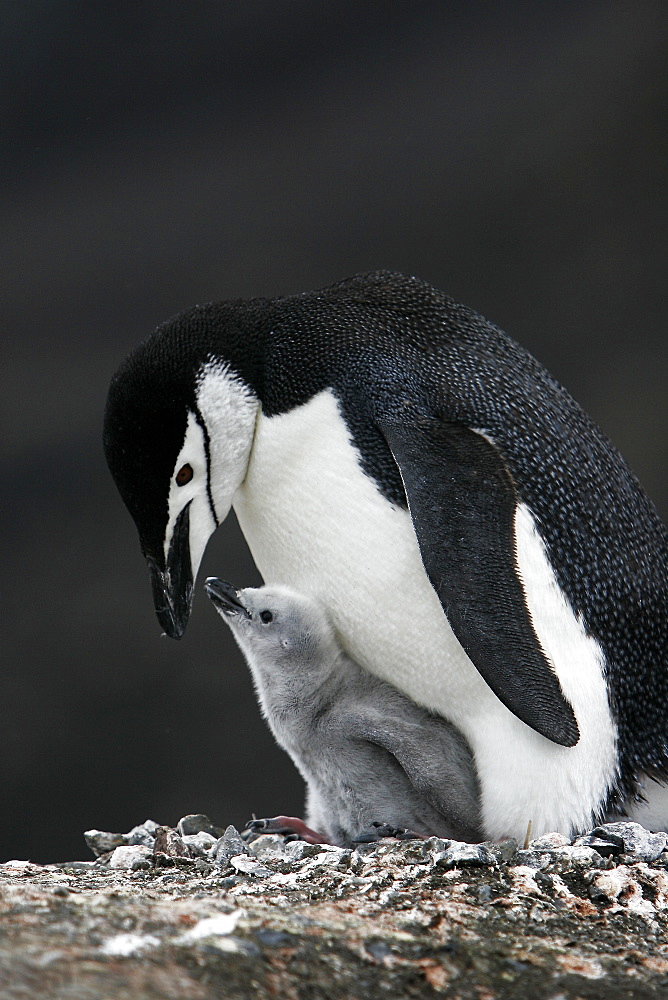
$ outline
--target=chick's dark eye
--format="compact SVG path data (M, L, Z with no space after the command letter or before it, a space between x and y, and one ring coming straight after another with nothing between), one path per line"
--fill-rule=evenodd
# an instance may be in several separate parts
M273 619L273 614L268 610L262 610L259 615L260 620L264 623L270 623Z
M176 484L180 487L185 485L191 481L193 477L193 470L190 464L186 463L178 471L175 478Z

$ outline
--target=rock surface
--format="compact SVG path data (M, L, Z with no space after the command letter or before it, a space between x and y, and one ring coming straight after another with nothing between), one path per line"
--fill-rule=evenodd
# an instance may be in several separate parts
M219 830L199 816L175 829L148 822L141 836L91 831L85 836L94 853L107 848L96 861L40 866L17 860L0 865L0 976L2 1000L36 997L58 1000L184 1000L236 1000L282 998L289 1000L374 1000L381 997L448 997L463 1000L577 1000L668 997L668 852L647 859L667 837L638 830L609 829L630 824L607 824L573 845L558 835L543 837L520 849L516 843L470 845L442 840L382 840L351 851L264 834L249 840L231 826L216 840ZM592 845L599 840L606 857Z

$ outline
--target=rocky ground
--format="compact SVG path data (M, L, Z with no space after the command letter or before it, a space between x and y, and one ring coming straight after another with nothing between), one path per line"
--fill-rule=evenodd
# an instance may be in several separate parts
M262 835L249 842L232 827L218 831L204 816L185 817L174 830L149 821L122 835L89 830L85 838L98 860L42 866L16 860L0 865L0 997L4 1000L106 1000L191 1000L264 998L348 1000L442 996L464 1000L628 998L668 997L668 835L650 834L633 823L608 824L572 844L556 833L520 846L515 842L471 846L440 840L381 840L352 851Z

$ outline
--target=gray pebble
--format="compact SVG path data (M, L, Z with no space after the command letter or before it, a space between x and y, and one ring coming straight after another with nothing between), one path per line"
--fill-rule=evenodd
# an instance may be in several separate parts
M589 846L596 849L601 854L611 855L623 853L630 856L630 860L641 860L649 863L654 861L662 854L668 843L668 836L667 832L651 833L637 823L620 821L604 824L592 830L590 834L575 841L575 846Z
M179 834L183 837L193 835L204 832L210 835L216 840L218 837L218 831L213 825L209 817L204 814L190 814L181 818L178 823L176 828Z
M230 863L233 868L240 873L260 878L264 877L268 877L274 874L272 870L263 865L258 861L248 856L241 855L230 858Z
M285 947L299 945L300 941L298 937L290 933L279 930L268 928L260 928L255 933L255 935L261 945L268 948Z
M287 857L286 850L286 843L281 835L273 834L263 834L247 844L247 850L258 859L266 858L269 859L283 859Z
M513 858L513 865L524 866L538 870L547 867L550 863L552 859L549 853L545 851L534 851L529 848L525 850L518 850Z
M213 857L216 864L226 866L232 857L248 853L248 847L238 831L233 825L229 825L226 829L222 837L219 838L212 850Z
M375 959L380 962L388 956L392 954L392 950L389 944L383 941L375 941L373 942L367 942L365 946L366 951Z
M410 841L406 843L419 851L419 845L422 844L425 856L442 852L448 850L451 846L460 842L434 836L422 841Z
M190 853L187 847L177 832L171 828L166 826L159 826L156 831L154 847L154 852L156 855L161 854L171 857L190 857Z
M597 851L603 857L619 856L622 852L623 848L623 844L617 839L613 840L608 837L597 836L590 834L585 836L576 838L574 842L574 846L579 847L589 847Z
M156 831L159 825L154 821L149 819L143 823L134 827L127 833L117 833L92 829L84 832L84 838L88 847L98 857L113 851L117 847L127 845L143 845L153 849Z
M98 857L111 851L120 846L127 844L126 838L124 834L101 831L92 829L84 832L84 838L87 845L92 852Z
M219 880L215 884L221 888L227 890L234 887L240 883L240 879L236 876L229 876Z
M529 849L536 851L552 850L561 847L568 846L572 843L565 835L555 832L546 834L541 837L531 841L529 845Z
M217 843L217 838L204 830L192 835L184 835L182 838L183 842L187 847L192 857L208 859L212 858L212 853Z
M352 852L348 849L341 848L333 845L317 845L321 848L318 853L312 860L312 865L325 866L337 866L343 858L347 858L351 856Z
M553 861L558 860L567 866L577 865L583 867L601 866L603 859L601 855L593 848L586 845L581 845L576 842L573 846L568 845L551 851L551 858Z
M125 842L130 845L141 845L149 847L153 849L155 840L156 832L159 827L158 823L149 819L144 822L134 827L125 836Z
M461 842L453 842L445 851L437 852L434 856L434 865L438 867L452 868L458 866L494 866L498 864L496 857L484 844L469 844Z
M322 852L322 846L309 844L304 841L288 841L284 847L285 856L289 861L296 862L304 859L313 857Z
M98 863L97 861L75 861L71 862L59 862L50 867L65 871L70 870L83 872L91 869L97 867Z
M498 843L492 843L488 842L484 845L493 853L497 860L497 863L502 864L509 863L514 860L517 854L519 845L516 839L512 838Z
M116 869L132 869L136 866L149 866L152 859L152 852L150 848L142 845L123 845L115 848L109 860L109 867Z
M398 857L410 863L420 863L431 857L435 853L442 850L446 850L450 843L439 838L434 837L427 840L420 840L416 839L407 841L396 842L393 852Z

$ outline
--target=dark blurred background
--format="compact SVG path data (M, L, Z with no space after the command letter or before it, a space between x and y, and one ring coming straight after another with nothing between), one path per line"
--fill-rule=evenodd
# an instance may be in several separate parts
M123 831L148 817L173 824L184 812L205 811L219 824L302 808L301 782L259 717L248 674L228 634L199 590L189 630L180 644L161 638L134 529L103 464L100 423L109 378L128 350L174 312L209 299L299 292L369 269L392 268L420 275L503 326L546 364L614 439L667 517L666 299L668 14L664 0L590 2L364 3L335 0L91 3L24 0L1 7L2 307L2 646L0 756L2 803L0 859L67 860L87 855L81 833L89 826ZM227 522L208 549L201 576L215 573L243 586L260 582L236 525Z

